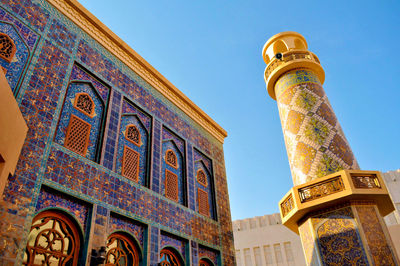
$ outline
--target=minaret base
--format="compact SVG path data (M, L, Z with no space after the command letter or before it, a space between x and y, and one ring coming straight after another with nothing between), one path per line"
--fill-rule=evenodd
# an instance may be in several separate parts
M354 170L345 170L292 188L279 203L283 224L295 232L300 234L307 265L399 265L399 261L387 229L382 217L393 211L394 207L379 172Z

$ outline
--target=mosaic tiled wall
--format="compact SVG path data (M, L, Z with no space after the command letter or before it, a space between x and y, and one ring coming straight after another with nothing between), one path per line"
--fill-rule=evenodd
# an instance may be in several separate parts
M347 141L332 109L325 93L316 75L310 71L306 70L295 70L285 74L276 82L275 89L282 126L294 184L297 185L310 181L316 178L328 175L344 169L359 169L358 164Z
M162 236L160 232L164 230L185 240L191 246L204 245L219 253L223 265L234 265L233 240L222 145L135 73L128 68L44 0L28 0L16 1L0 0L0 32L9 35L18 47L14 61L0 63L13 90L29 129L15 174L9 178L0 207L0 265L20 265L32 219L42 206L64 209L78 220L82 220L80 208L69 209L69 203L78 202L93 214L91 219L84 222L90 241L86 241L84 247L87 251L105 244L109 231L113 229L132 232L143 248L143 259L149 258L150 265L156 265ZM84 157L65 147L65 129L71 114L82 115L73 107L73 96L79 92L87 92L97 105L94 117L88 120L92 125L88 151ZM210 167L210 179L214 179L216 211L208 217L196 213L196 195L195 182L196 156L194 149L200 151L210 163L203 163L204 168ZM126 143L122 137L126 124L134 124L140 129L143 139L138 151L143 159L140 163L140 177L137 183L121 175L121 150ZM178 203L163 197L164 155L165 143L169 143L181 156L181 197ZM43 187L51 188L60 191L60 195L50 194ZM190 260L199 257L184 255Z
M371 263L375 265L396 265L395 253L390 247L391 240L384 228L382 220L378 217L375 202L352 202L339 206L309 214L299 227L299 231L305 253L307 263L311 265L318 264L322 261L326 265L370 265Z

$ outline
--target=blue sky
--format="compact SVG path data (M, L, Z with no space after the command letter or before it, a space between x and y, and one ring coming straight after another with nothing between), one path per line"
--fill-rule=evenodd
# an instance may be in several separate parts
M81 0L82 4L224 128L229 132L224 147L232 216L233 220L278 212L278 202L291 187L292 183L276 102L267 95L263 78L265 65L261 56L262 47L271 36L282 31L295 31L305 36L310 50L318 56L326 73L325 90L362 169L386 171L400 168L400 53L398 48L400 43L400 1L241 1L191 1L161 0L157 1Z

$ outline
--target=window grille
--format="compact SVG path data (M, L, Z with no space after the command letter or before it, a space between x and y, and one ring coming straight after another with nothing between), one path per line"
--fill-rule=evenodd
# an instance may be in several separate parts
M198 207L199 213L203 215L207 216L211 215L209 213L209 208L208 193L205 191L199 188L198 189Z
M69 149L85 157L88 148L90 133L91 125L83 120L74 115L71 115L69 123L67 130L64 146Z
M133 180L138 183L139 174L139 170L140 154L127 146L124 146L124 153L123 157L122 174L123 176Z
M119 233L113 233L108 237L107 244L105 266L122 266L135 265L139 265L139 253L132 240L123 234Z
M78 93L75 98L74 105L74 107L82 112L87 115L91 117L94 115L95 104L94 103L91 97L86 93Z
M206 176L205 172L201 169L197 171L197 179L198 183L199 183L204 186L207 187L208 185L207 178L207 174Z
M178 176L174 173L166 169L165 172L165 195L166 197L175 201L178 201L179 199L178 179Z
M78 260L80 244L79 232L77 228L70 218L60 212L54 211L43 211L34 217L28 238L28 242L26 247L23 265L70 265L75 266L78 264Z
M140 132L136 126L134 125L129 125L126 130L125 133L125 138L133 143L138 146L140 146L140 138L141 140Z
M166 151L165 158L166 163L171 166L175 168L176 169L178 168L177 157L174 151L173 151L169 149L169 150Z
M6 34L2 33L0 33L0 58L2 58L5 60L10 63L12 60L16 52L16 45L15 45L13 40Z
M178 257L178 255L174 252L168 249L165 248L161 250L160 255L160 263L157 265L166 266L179 266L183 265Z

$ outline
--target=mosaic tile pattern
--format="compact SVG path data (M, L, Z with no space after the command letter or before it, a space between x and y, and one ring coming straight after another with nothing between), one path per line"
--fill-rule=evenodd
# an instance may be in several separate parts
M170 171L178 176L178 184L179 198L178 202L183 205L186 205L186 182L184 174L185 164L185 144L183 140L164 127L162 130L162 137L161 170L161 187L160 185L162 195L166 196L165 195L166 170ZM177 158L177 169L166 163L166 158L165 158L167 150L172 150L175 154Z
M139 161L139 178L138 183L146 187L148 183L148 171L147 169L148 165L149 139L149 134L147 130L137 115L133 114L128 114L130 115L123 114L121 118L120 125L119 135L118 140L118 146L116 164L116 172L120 174L122 173L123 156L124 152L124 147L126 146L132 149L140 154ZM135 125L138 129L140 133L140 148L125 138L125 133L129 125Z
M392 253L394 252L390 247L389 243L391 242L390 238L386 237L382 227L386 226L382 223L378 217L377 210L374 205L359 205L355 207L358 214L360 221L360 223L363 229L373 261L374 261L375 265L397 265L395 255Z
M188 241L183 239L164 232L161 232L160 245L160 250L166 247L172 247L178 251L183 260L186 262L186 251L188 243Z
M210 260L215 266L220 265L219 262L219 256L218 251L199 245L198 252L198 257L199 259L206 258Z
M153 88L62 15L44 0L34 0L11 1L0 0L0 23L6 22L13 27L30 53L26 64L14 69L20 74L17 84L19 105L29 129L15 175L10 177L0 205L0 229L3 233L0 240L5 246L0 246L0 265L21 264L21 256L30 226L28 222L35 214L36 200L40 198L40 189L43 185L57 189L70 200L78 202L84 201L97 206L93 224L87 222L86 227L94 225L92 247L104 246L111 213L119 213L149 227L149 249L144 241L144 257L150 252L150 265L157 265L160 236L159 227L185 239L189 238L220 251L224 265L234 265L233 239L222 145L162 96ZM71 103L69 91L93 91L98 101L104 103L102 124L95 131L105 138L98 143L92 142L91 155L85 158L65 148L59 138L58 121L64 114L65 106ZM151 186L151 190L119 175L117 165L120 118L129 113L135 114L147 130L151 139L149 153L150 163L148 176ZM198 147L215 166L215 198L218 208L217 222L193 212L195 205L194 180L194 160L193 147ZM184 204L171 201L162 196L162 171L163 141L167 138L175 143L176 148L182 155L182 177L191 179L192 185ZM68 209L68 199L63 204L60 208ZM127 99L134 104L129 107ZM75 214L77 220L81 214ZM166 126L171 131L165 132ZM61 119L60 125L66 120Z
M208 193L208 201L210 210L209 211L209 217L216 219L215 211L213 207L214 205L214 199L213 190L214 192L213 186L214 188L213 180L212 163L210 159L200 152L198 150L194 149L194 177L196 199L198 198L198 194L197 196L198 191L197 189L199 188ZM207 183L208 185L206 186L202 184L197 181L197 173L200 169L201 170L206 174ZM196 210L198 211L199 205L198 207L198 203L196 200Z
M54 141L60 145L64 145L68 126L72 115L76 116L91 125L90 132L89 143L85 157L91 160L96 161L96 156L100 156L98 152L100 139L100 132L102 124L102 118L104 114L105 108L105 104L98 95L96 90L91 83L83 82L71 82L68 87L66 96L62 111L60 117L56 135ZM74 107L74 102L77 94L82 92L87 93L91 97L94 102L95 108L95 113L94 117L91 117Z
M18 83L22 77L22 73L26 67L30 56L30 52L28 46L23 39L20 34L16 27L11 24L4 22L0 22L0 33L3 33L9 36L13 41L16 47L16 52L11 62L7 61L0 57L0 63L1 67L5 70L5 75L8 82L11 88L14 93L16 92ZM25 27L26 30L29 31L29 29Z
M119 123L120 113L120 106L122 99L122 97L120 93L114 90L112 94L111 109L109 115L108 126L105 137L106 141L106 144L104 148L102 153L104 157L103 158L103 165L110 170L114 170L114 155L116 151L116 146L119 129L118 127Z
M128 232L134 236L139 243L138 243L141 247L143 250L144 246L145 230L145 226L132 220L128 219L127 218L115 215L111 215L110 220L108 224L108 231L110 234L115 231L124 231Z
M90 207L82 202L80 202L73 198L67 196L59 192L55 191L50 192L50 190L42 189L39 194L36 207L36 212L37 212L45 208L56 208L54 207L65 209L69 211L79 221L81 226L84 231L86 231L88 224L88 222Z
M325 176L343 169L359 169L358 164L345 137L320 83L316 75L307 70L296 70L287 73L280 78L276 83L275 88L281 121L294 184L297 185L310 181L316 178Z

